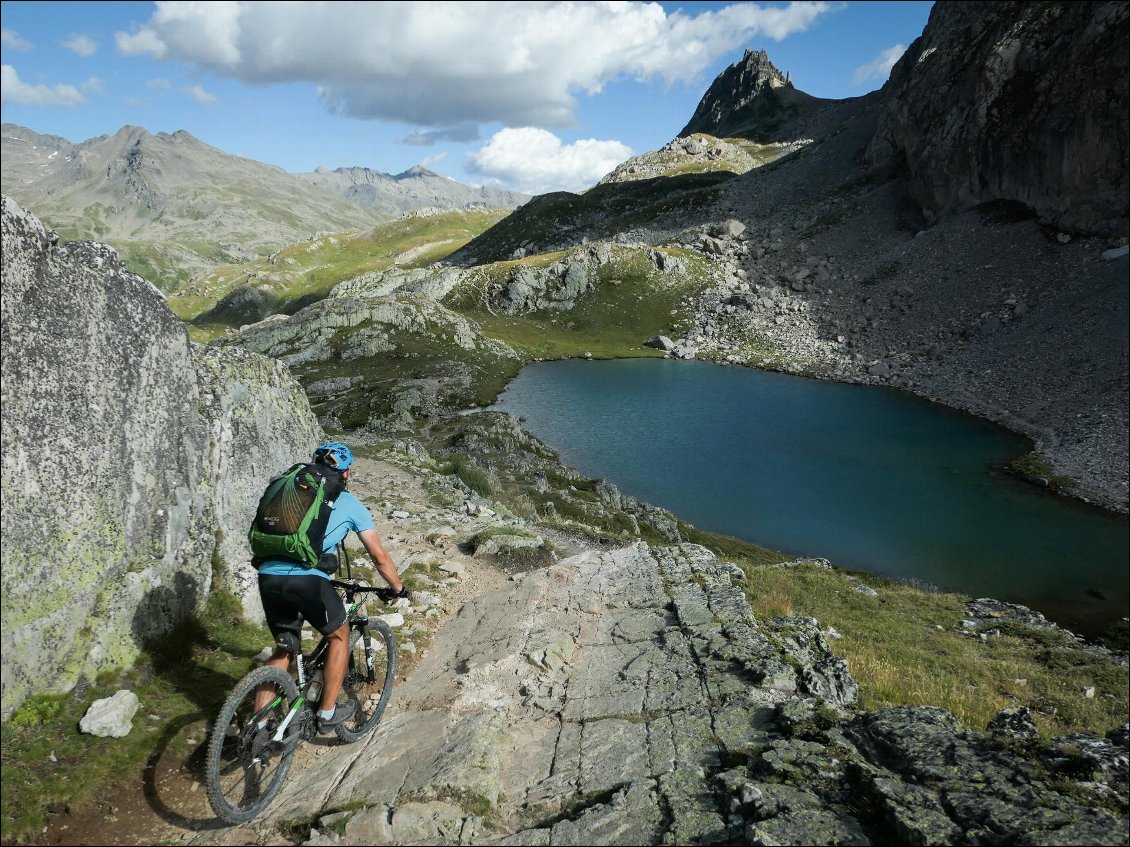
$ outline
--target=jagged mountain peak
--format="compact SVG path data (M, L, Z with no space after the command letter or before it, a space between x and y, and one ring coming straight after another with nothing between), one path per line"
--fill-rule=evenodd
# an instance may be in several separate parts
M783 73L773 64L766 51L747 49L742 58L720 73L703 97L690 121L678 135L684 137L697 133L704 133L717 137L744 137L762 143L794 140L798 134L791 129L794 123L822 101L794 88L789 72Z
M405 171L396 175L396 179L400 179L426 177L443 178L441 175L428 169L418 164L411 167Z

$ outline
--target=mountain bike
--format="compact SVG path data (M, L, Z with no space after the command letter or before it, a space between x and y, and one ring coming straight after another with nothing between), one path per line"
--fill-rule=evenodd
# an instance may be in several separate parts
M208 801L218 817L231 824L245 823L258 815L276 796L289 770L293 754L299 743L317 736L317 721L328 642L324 637L309 655L303 655L297 637L292 636L292 644L280 637L279 644L295 656L296 676L275 667L260 667L247 674L232 691L220 711L209 737L206 767L206 782ZM396 643L390 626L363 613L364 594L375 594L387 603L395 596L390 588L371 588L352 581L333 581L333 586L343 592L350 629L348 662L342 689L346 699L355 702L355 715L333 729L344 742L356 742L375 727L387 707L396 668ZM271 699L264 707L256 709L259 691L270 691Z

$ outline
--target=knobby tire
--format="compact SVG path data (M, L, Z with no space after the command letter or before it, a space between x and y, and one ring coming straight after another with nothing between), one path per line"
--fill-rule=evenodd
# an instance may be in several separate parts
M242 678L224 703L209 738L206 768L206 786L209 803L218 817L233 825L250 821L266 808L278 792L289 770L296 745L292 743L275 744L268 739L286 716L298 695L297 687L292 677L280 669L268 666L256 669ZM280 703L259 717L270 722L267 730L257 730L254 705L257 690L263 685L271 685L273 698L281 696ZM288 734L298 731L299 714L288 728Z
M373 648L375 683L368 683L367 667L361 628L356 627L351 630L349 644L349 658L343 685L343 691L346 698L356 703L356 712L352 717L336 728L337 735L345 742L355 742L371 731L380 720L388 704L396 671L397 655L395 639L391 629L385 622L371 618L366 625L368 629Z

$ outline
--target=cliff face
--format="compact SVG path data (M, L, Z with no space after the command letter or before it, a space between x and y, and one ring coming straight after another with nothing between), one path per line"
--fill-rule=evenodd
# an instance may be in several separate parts
M777 69L764 51L746 50L742 60L732 65L717 77L703 97L690 121L678 135L682 138L699 132L718 137L740 136L762 143L794 140L797 134L788 132L790 124L824 102L794 88L788 78Z
M1128 81L1130 8L1125 3L1015 2L975 3L943 2L935 5L926 29L893 69L868 157L871 162L893 164L906 168L911 195L930 217L963 210L989 201L1006 200L1019 202L1062 230L1112 236L1127 234Z
M195 608L211 588L215 572L231 579L248 556L240 545L264 477L310 449L319 432L304 395L282 365L242 352L205 350L189 343L185 329L150 283L126 270L113 249L90 241L59 245L38 219L3 197L3 385L2 506L4 521L2 710L5 717L32 691L68 689L80 677L133 660L143 640L166 631Z

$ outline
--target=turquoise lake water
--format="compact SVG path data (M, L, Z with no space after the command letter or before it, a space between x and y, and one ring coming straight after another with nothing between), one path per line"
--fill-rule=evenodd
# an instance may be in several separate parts
M993 469L1028 451L1027 440L1001 427L894 390L821 381L707 363L644 359L605 362L563 361L527 365L493 407L526 418L525 428L558 452L563 462L590 476L607 479L627 493L669 509L700 528L720 532L799 556L823 556L842 567L929 583L945 589L1022 603L1091 636L1130 613L1130 530L1126 520L1044 492Z

